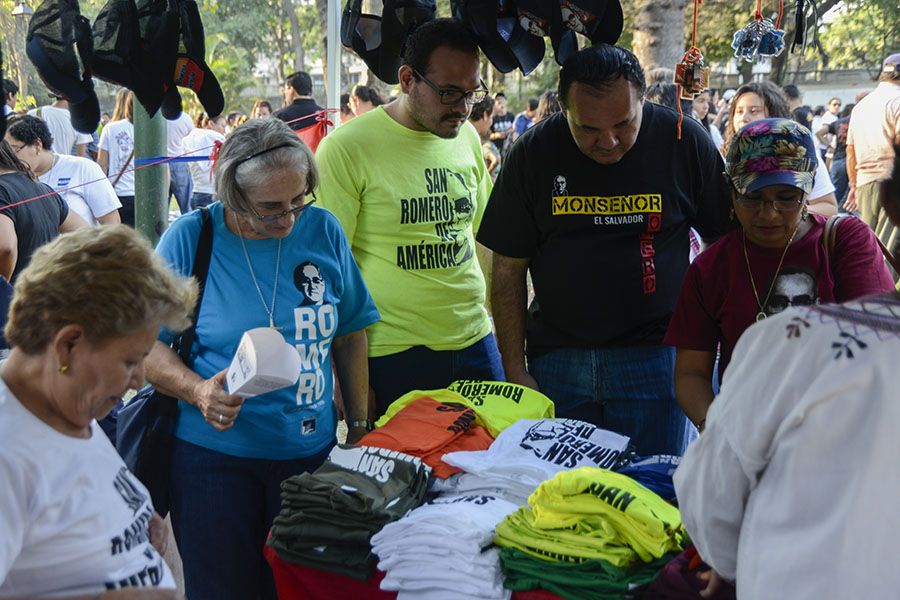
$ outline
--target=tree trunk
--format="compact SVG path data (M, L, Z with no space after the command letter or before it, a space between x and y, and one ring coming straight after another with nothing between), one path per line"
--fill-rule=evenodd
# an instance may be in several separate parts
M288 19L290 26L292 44L295 55L293 69L294 72L303 70L305 61L303 47L303 37L301 33L298 17L294 6L292 0L282 0L282 9Z
M635 13L633 24L633 38L632 47L645 72L657 67L672 68L681 61L685 51L684 30L684 16L685 0L639 0L634 3Z
M753 79L753 74L752 74L754 63L752 62L748 62L742 59L738 60L738 70L740 77L740 84L751 82Z

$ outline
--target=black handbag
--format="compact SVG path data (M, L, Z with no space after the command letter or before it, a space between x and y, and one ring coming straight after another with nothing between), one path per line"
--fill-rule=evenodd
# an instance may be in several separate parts
M155 510L164 517L169 511L169 477L177 413L178 399L155 390L152 385L148 385L119 410L117 420L116 448L127 466L149 490ZM173 340L172 347L186 365L191 367L190 354L195 335L196 322L202 300L212 249L212 224L207 207L201 207L202 225L192 271L199 284L199 297L193 312L191 326Z

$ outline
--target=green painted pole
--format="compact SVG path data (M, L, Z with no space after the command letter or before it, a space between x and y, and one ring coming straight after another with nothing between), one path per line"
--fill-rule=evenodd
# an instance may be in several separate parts
M135 229L144 234L154 246L167 226L169 193L168 186L168 164L165 163L138 169L135 173ZM166 155L167 148L166 122L160 111L151 119L141 104L135 100L134 105L135 146L135 159L147 158Z

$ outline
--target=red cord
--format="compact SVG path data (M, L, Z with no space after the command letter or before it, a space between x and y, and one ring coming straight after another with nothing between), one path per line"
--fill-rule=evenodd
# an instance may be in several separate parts
M702 0L695 0L694 3L693 26L692 45L691 49L696 48L697 30L698 12L698 5L702 4Z
M762 0L757 0L757 8L755 16L756 21L757 20L761 20L763 19L762 10Z
M779 0L779 11L776 24L776 29L781 29L781 24L783 15L784 5L783 0Z

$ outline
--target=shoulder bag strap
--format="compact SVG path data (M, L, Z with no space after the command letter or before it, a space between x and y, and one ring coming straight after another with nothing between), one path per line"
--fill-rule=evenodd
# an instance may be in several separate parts
M191 318L192 325L174 340L172 345L185 364L190 364L190 352L195 336L196 323L204 292L212 250L213 232L213 224L207 207L201 207L202 225L197 244L197 249L192 269L192 274L197 280L199 287L199 293L197 302Z
M849 215L845 213L840 213L830 217L826 223L823 235L823 243L829 263L833 262L835 249L837 230L837 225L842 218ZM895 272L900 273L900 262L891 252L873 231L873 235L878 243L886 262L893 268Z
M133 148L127 159L124 167L118 174L112 184L114 189L120 179L126 171L134 155L135 150Z
M900 262L891 252L881 240L876 235L876 239L881 249L885 259L888 263L894 270L896 273L900 273Z
M844 213L838 213L828 218L825 225L822 240L826 256L829 262L833 262L834 256L834 251L836 240L836 227L838 223L846 214Z

